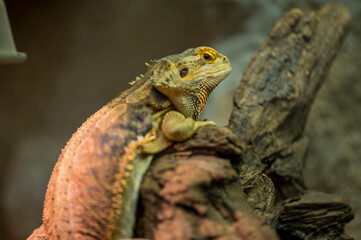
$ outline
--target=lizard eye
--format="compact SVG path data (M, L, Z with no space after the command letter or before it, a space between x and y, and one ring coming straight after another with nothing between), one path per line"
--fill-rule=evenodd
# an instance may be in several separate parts
M180 74L181 78L184 78L188 73L188 68L184 68L180 70Z
M205 61L210 62L214 60L214 55L210 52L206 51L202 53L201 56Z
M210 55L206 54L205 55L204 53L203 58L208 61L209 60L211 59Z

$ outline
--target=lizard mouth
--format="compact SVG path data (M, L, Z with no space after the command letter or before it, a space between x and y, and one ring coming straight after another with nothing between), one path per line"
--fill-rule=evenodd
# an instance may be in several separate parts
M229 75L232 69L231 66L226 66L225 68L212 72L208 72L201 74L197 80L202 80L207 78L211 78L209 79L214 82L219 82L221 81Z
M207 74L202 77L210 77L214 78L212 77L225 76L223 75L227 76L231 71L231 67L226 67L226 68L210 73Z
M172 91L186 92L189 93L194 91L199 90L201 84L193 83L195 84L186 85L174 83L173 83L169 81L165 82L160 82L153 85L159 90L165 94L165 92ZM225 68L212 72L208 72L204 73L198 77L196 82L209 78L209 81L215 83L214 87L221 81L229 75L231 71L231 66L226 66Z
M224 79L229 75L232 69L229 61L225 61L224 64L221 64L216 68L200 71L196 74L193 75L190 79L186 80L178 78L171 81L171 77L166 77L164 81L156 82L154 85L155 88L169 98L177 110L187 117L198 119L202 111L205 106L210 94L217 85ZM176 69L177 73L180 70Z

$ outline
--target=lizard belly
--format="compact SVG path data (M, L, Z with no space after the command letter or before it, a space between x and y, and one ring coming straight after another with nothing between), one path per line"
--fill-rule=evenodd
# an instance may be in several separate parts
M132 106L128 104L120 104L115 107L104 107L86 121L71 138L61 154L51 177L45 199L43 220L46 233L50 239L112 239L122 237L131 237L134 223L140 183L143 175L151 161L152 156L141 155L139 147L148 140L146 136L151 130L153 126L151 118L152 110L144 106Z
M137 167L137 171L131 171L130 174L127 186L122 196L123 201L121 205L120 213L120 217L118 220L117 228L113 235L113 239L127 238L131 238L133 235L134 228L136 217L136 213L138 202L139 195L139 191L142 179L145 172L149 166L153 158L154 157L150 155L146 156L142 156L138 155L133 161L133 165Z

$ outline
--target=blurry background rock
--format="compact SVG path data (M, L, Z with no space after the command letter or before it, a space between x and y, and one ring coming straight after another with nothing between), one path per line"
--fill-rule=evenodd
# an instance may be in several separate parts
M135 76L145 71L144 62L182 51L187 48L202 45L210 45L230 57L233 67L233 74L214 92L204 116L221 124L226 126L232 106L232 95L252 55L257 49L275 20L286 10L293 7L316 8L329 1L325 0L292 1L268 0L182 0L171 1L161 0L147 1L143 0L123 1L98 0L69 2L63 1L37 1L13 0L6 2L13 33L17 47L28 54L28 61L20 65L0 65L0 239L25 239L41 222L42 206L47 183L56 160L67 141L84 120L128 86ZM353 25L343 46L331 69L328 79L324 83L311 111L306 131L310 139L305 179L310 188L346 197L350 202L355 212L355 219L347 227L347 233L357 239L361 237L361 174L361 78L361 62L359 58L361 47L361 2L357 0L339 1L350 8L353 18Z

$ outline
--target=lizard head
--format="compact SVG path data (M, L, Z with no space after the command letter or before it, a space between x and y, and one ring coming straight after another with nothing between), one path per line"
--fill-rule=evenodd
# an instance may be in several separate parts
M153 85L156 89L170 99L176 109L187 117L197 120L205 106L211 92L220 82L228 76L231 71L231 64L227 57L219 53L215 50L209 47L199 47L186 50L182 53L166 57L152 62L148 69L147 74Z

